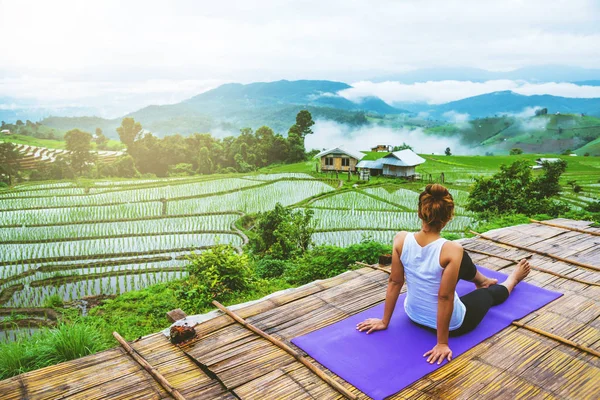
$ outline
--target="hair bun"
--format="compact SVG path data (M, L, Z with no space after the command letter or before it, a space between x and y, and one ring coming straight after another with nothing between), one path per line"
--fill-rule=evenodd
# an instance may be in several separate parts
M450 193L449 192L446 187L443 186L439 184L435 183L436 184L428 184L426 188L426 192L427 192L435 198L438 199L442 198L448 195Z

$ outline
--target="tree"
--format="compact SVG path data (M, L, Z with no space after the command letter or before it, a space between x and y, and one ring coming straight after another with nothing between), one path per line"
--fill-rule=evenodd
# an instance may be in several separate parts
M518 155L523 154L523 150L519 148L512 148L509 153L511 155Z
M212 160L210 156L210 152L206 146L201 148L199 153L198 160L198 167L197 172L203 174L209 174L213 172L214 165Z
M305 160L305 136L313 133L311 128L314 124L311 113L306 110L301 110L296 117L296 124L291 126L288 132L288 143L289 147L288 162L297 162Z
M311 113L307 110L301 110L296 117L296 124L303 138L310 134L314 134L311 128L315 123L312 118Z
M88 165L88 164L93 162L95 157L91 152L91 141L92 137L89 133L81 131L78 129L69 130L65 135L66 149L70 151L70 163L72 167L77 173L81 174Z
M103 133L102 129L98 127L97 127L95 131L95 135L94 140L97 145L97 148L102 150L103 149L104 149L109 140Z
M445 155L449 156L452 155L451 150L448 146L445 150Z
M0 181L5 181L8 185L12 185L14 177L18 175L19 171L19 160L22 158L22 154L18 152L16 146L12 143L0 143Z
M533 215L541 213L552 215L568 210L568 205L552 201L551 197L557 194L560 189L558 183L563 165L559 163L543 163L545 169L541 176L534 178L528 160L519 160L507 166L502 164L499 172L488 178L476 178L476 182L469 196L467 207L469 210L491 214L501 214L520 213L528 215ZM547 169L549 164L556 164Z
M258 214L250 243L251 248L255 254L262 256L268 255L276 259L289 259L300 255L306 251L312 242L311 237L314 230L311 225L311 220L313 216L313 211L309 209L303 210L292 210L277 203L274 209Z
M135 141L140 138L141 134L143 130L141 125L139 122L135 122L134 118L128 117L122 120L121 126L117 128L117 132L121 141L127 146L128 151Z
M404 142L403 141L402 145L398 146L394 146L392 151L394 152L404 150L406 149L413 150L413 147L409 145Z

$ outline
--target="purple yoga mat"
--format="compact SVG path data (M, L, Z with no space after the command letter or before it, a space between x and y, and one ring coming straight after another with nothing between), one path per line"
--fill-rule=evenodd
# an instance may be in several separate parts
M427 363L422 355L434 347L437 342L436 334L412 323L407 316L403 307L405 294L402 294L397 302L395 311L388 329L367 334L356 330L356 324L368 318L382 318L384 303L321 329L293 339L292 343L298 346L324 366L374 399L382 399L399 391L417 380L443 366L447 361L440 365ZM449 339L449 344L454 358L510 325L512 321L519 319L538 309L563 295L522 281L515 288L507 300L502 304L491 308L487 315L475 330L467 334ZM459 297L475 289L474 283L459 281L456 289ZM507 275L481 267L477 267L484 275L504 281Z

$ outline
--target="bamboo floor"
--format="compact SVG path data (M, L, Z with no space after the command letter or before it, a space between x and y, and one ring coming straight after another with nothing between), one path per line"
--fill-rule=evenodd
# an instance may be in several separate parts
M224 314L220 314L196 326L197 338L181 346L172 345L162 333L152 334L129 344L186 399L341 399L342 395L291 355ZM600 357L525 328L512 325L389 398L400 399L600 399ZM461 241L477 264L509 274L516 264L510 260L530 256L530 264L564 276L533 270L526 280L531 283L564 293L562 297L520 320L522 324L565 339L596 352L600 351L600 286L581 283L581 281L600 283L600 272L475 236ZM235 310L236 314L248 323L290 346L301 354L307 355L290 343L291 339L331 324L384 301L388 275L385 271L363 267L323 281L318 281ZM0 399L157 399L170 398L166 390L119 346L93 355L23 374L0 382ZM533 223L486 232L488 238L514 244L551 255L600 267L600 236L574 231L567 227L600 232L586 222L556 219L549 221L561 227ZM306 358L360 399L369 398L312 359Z

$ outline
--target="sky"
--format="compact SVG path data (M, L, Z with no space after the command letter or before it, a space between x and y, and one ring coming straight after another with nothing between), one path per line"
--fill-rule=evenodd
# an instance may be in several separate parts
M379 1L333 0L322 1L289 0L221 1L54 1L0 0L1 47L4 55L0 68L0 97L34 100L40 104L71 106L86 105L103 108L106 114L135 110L146 104L174 103L227 82L272 81L282 79L327 79L348 82L358 88L345 94L349 98L378 93L389 101L423 101L436 103L453 100L493 88L509 88L524 92L569 93L576 96L599 97L596 90L548 86L541 88L514 81L492 81L484 86L471 82L447 82L439 86L377 82L375 77L434 67L470 67L500 72L535 65L560 64L588 68L600 68L600 1L594 0L433 0Z

